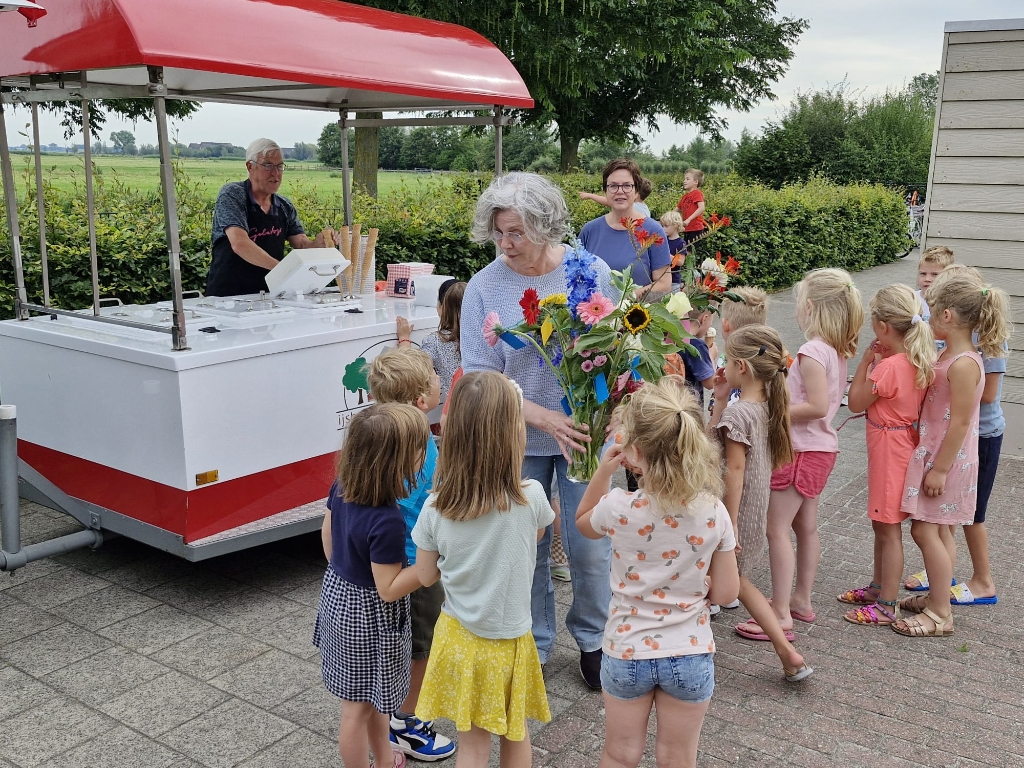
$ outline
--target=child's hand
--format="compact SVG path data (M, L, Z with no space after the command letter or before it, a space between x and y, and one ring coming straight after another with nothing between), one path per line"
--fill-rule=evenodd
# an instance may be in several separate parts
M409 320L401 316L396 317L397 334L399 342L411 340L411 334L413 327Z
M714 377L713 390L715 402L722 402L727 403L731 392L731 388L726 379L724 372L724 368L718 368Z
M922 484L922 490L926 496L935 497L942 495L944 492L945 484L947 476L947 472L941 471L933 468L925 474Z
M604 471L610 474L615 472L624 462L624 455L621 444L616 443L612 443L606 450L602 458L598 471Z

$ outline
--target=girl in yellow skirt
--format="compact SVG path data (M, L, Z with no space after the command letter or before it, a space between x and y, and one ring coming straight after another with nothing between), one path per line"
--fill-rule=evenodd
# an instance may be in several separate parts
M500 764L505 768L531 765L531 750L526 718L549 722L550 715L539 658L531 629L531 589L539 539L555 517L539 482L520 480L526 440L522 393L514 382L495 372L466 373L452 389L434 486L411 535L418 548L415 568L424 586L441 579L446 599L434 632L432 649L415 715L425 721L443 717L454 721L460 734L456 768L488 765L492 734L500 736Z

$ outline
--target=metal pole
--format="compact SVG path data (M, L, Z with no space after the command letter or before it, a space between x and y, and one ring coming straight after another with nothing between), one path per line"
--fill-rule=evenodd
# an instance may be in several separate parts
M95 222L95 208L93 187L90 136L90 114L89 101L83 99L81 103L84 146L85 176L88 230L89 234L90 258L93 299L93 315L100 316L100 299L98 279L98 265ZM85 71L81 72L81 87L85 88L87 84Z
M352 226L352 210L349 165L347 115L347 109L339 109L339 121L341 148L343 191L344 220L346 226Z
M14 264L16 293L15 298L15 317L20 320L28 320L29 314L21 305L27 301L20 243L20 234L14 178L9 149L3 104L0 102L0 176L3 186L7 221L10 234L12 255Z
M502 113L502 108L499 104L494 106L494 126L495 158L495 175L502 174L502 164L503 160L502 153L502 127L501 123Z
M161 185L164 208L165 228L169 253L169 263L173 292L173 308L172 345L175 350L188 350L181 276L179 226L174 185L173 172L170 155L166 115L166 97L158 94L154 99L155 119L158 135ZM150 73L151 85L162 87L163 69L151 68Z
M43 192L43 178L41 160L38 103L32 102L32 119L37 201L43 294L43 305L49 307L50 301L47 250L45 208Z
M18 475L16 405L0 405L0 547L7 553L16 554L21 550L20 531L20 517Z

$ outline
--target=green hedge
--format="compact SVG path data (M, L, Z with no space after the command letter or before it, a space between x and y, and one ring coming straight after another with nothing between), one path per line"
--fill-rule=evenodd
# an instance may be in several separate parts
M838 186L819 180L777 191L740 182L734 177L711 177L707 186L708 210L732 217L732 225L706 241L705 251L733 254L744 264L743 280L773 290L790 286L809 268L839 265L852 271L895 260L908 246L905 208L900 193L880 186ZM467 279L495 256L493 246L472 244L467 235L476 199L490 177L464 175L417 188L401 187L378 201L358 193L354 199L356 218L364 228L380 227L376 262L382 276L388 262L423 261L434 263L437 272ZM160 195L138 192L117 181L96 177L96 223L101 295L139 303L163 300L171 296ZM77 308L91 305L88 235L82 186L65 193L44 183L52 296L56 305ZM209 258L209 231L214 201L179 171L175 174L180 223L183 285L186 290L203 289ZM34 182L26 171L17 181L26 282L30 300L40 301L42 292ZM296 187L292 198L308 231L340 221L341 200L310 185ZM597 191L600 177L577 174L552 177L565 191L576 229L607 209L578 198L579 190ZM14 277L6 221L0 221L0 316L12 317ZM655 216L674 207L683 190L680 175L652 175L656 190L647 201Z

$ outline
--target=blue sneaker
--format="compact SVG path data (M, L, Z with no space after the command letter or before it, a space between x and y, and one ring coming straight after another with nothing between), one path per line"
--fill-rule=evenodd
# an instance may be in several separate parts
M416 718L402 719L392 715L390 719L390 741L402 752L417 760L431 762L448 758L454 754L455 746L450 739L434 731L431 721L424 722Z

